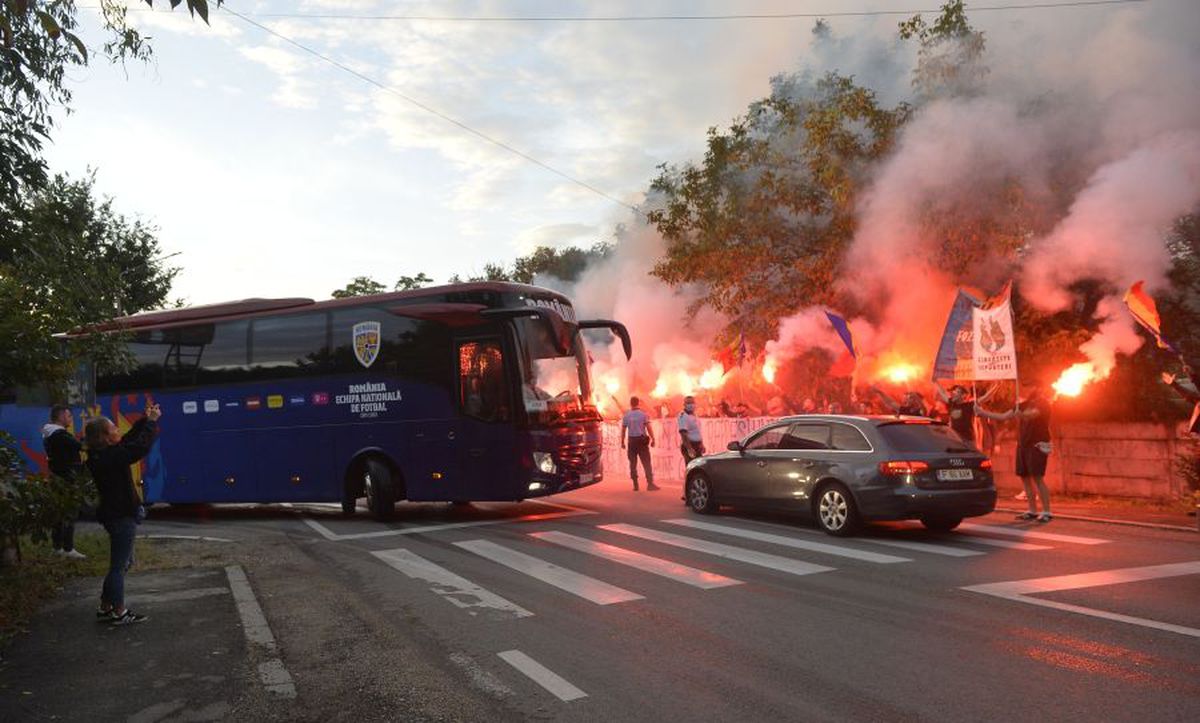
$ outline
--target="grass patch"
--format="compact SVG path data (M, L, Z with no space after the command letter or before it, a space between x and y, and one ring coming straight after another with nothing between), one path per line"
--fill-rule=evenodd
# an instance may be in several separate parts
M29 620L43 604L57 596L69 579L80 577L103 577L108 571L109 549L108 535L102 532L80 532L75 535L76 550L88 556L86 560L73 560L54 555L49 541L34 543L27 538L21 540L22 563L0 568L0 648L4 647L13 636L22 631ZM136 539L135 544L135 563L129 574L145 571L164 570L225 562L225 556L219 545L200 546L196 544L166 540Z

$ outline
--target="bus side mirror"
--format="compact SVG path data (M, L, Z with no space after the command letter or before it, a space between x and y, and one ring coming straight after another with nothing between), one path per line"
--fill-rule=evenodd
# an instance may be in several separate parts
M578 322L579 329L587 329L606 328L612 331L621 341L627 360L632 358L632 345L630 336L628 330L622 323L612 320L585 320Z
M735 440L728 443L727 448L730 451L741 453L744 449L740 441Z

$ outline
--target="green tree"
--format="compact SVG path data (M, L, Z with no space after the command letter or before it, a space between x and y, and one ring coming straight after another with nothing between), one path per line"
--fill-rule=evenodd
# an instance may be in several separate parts
M662 204L647 215L668 243L665 254L652 273L672 285L697 285L704 292L691 311L707 305L734 319L720 345L744 330L751 344L760 345L774 334L776 321L806 305L833 302L835 274L855 229L855 204L871 168L887 153L910 110L907 105L883 108L872 91L856 84L853 79L832 72L814 82L797 74L772 78L772 95L757 102L725 132L710 129L704 160L677 168L664 165L650 187Z
M50 138L53 111L56 107L69 108L72 95L67 83L71 71L87 65L90 58L88 49L76 34L78 8L74 0L0 0L0 218L17 200L22 186L36 187L48 180L42 153L43 143ZM143 36L127 23L127 7L118 0L99 0L99 6L108 35L102 54L114 61L145 60L150 56L150 47ZM207 22L209 7L208 0L186 0L190 12ZM172 9L181 4L182 0L170 0Z
M589 250L573 246L558 248L540 246L530 253L515 260L510 275L513 281L529 284L539 275L546 275L570 282L577 281L589 265L606 257L612 250L611 244L601 242L593 245Z
M986 46L984 34L969 25L964 0L952 0L943 5L936 19L930 24L919 14L899 24L900 38L907 40L914 39L919 43L917 64L913 72L913 85L918 95L918 102L924 102L938 97L974 95L980 91L988 72L983 56Z
M433 279L423 272L419 272L414 276L401 276L394 286L395 291L415 290L423 287L429 284L433 283Z
M385 285L367 276L358 276L344 287L331 292L331 296L336 299L345 298L383 293L387 290Z
M178 269L168 265L157 240L155 228L117 213L110 198L95 198L92 175L77 181L58 175L43 188L22 194L6 225L0 228L0 337L7 339L0 351L0 385L46 385L55 391L70 375L82 357L118 363L122 354L119 340L111 336L75 339L61 344L51 335L164 305Z

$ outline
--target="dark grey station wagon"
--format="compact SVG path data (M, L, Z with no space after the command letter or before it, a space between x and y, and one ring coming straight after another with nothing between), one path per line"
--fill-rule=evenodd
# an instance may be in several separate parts
M806 415L783 419L728 445L728 451L691 461L686 470L685 502L696 512L713 513L721 504L809 512L825 532L842 537L855 533L864 521L918 519L930 530L945 531L955 528L963 518L991 513L997 502L991 461L946 426L921 417Z

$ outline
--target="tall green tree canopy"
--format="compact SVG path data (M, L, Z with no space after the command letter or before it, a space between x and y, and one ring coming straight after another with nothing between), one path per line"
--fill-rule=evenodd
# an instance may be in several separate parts
M92 176L74 181L59 175L42 188L22 194L0 234L0 337L6 340L0 348L0 386L31 385L55 385L65 380L81 357L111 358L119 353L109 339L74 340L63 349L51 335L121 316L164 306L167 301L171 283L178 271L164 258L154 228L139 220L132 220L114 211L112 199L96 198Z

